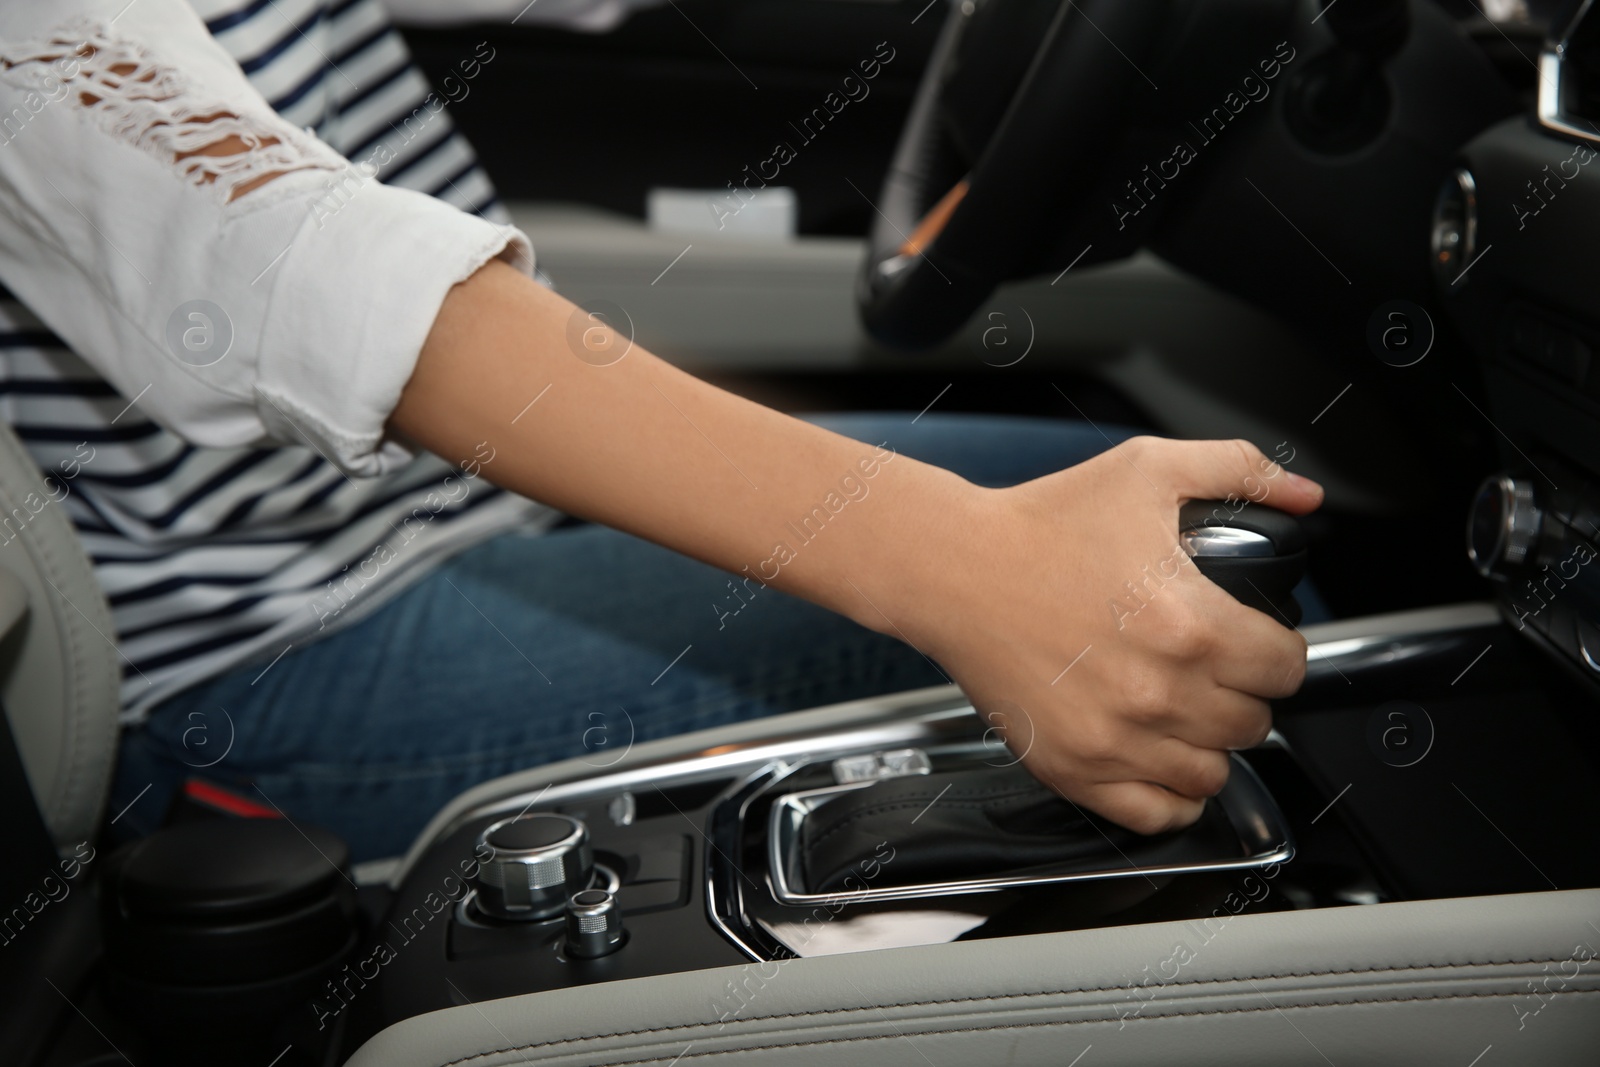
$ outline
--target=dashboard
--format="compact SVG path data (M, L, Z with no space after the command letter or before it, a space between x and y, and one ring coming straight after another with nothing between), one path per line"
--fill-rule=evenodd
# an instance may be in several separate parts
M1480 573L1494 580L1507 620L1582 678L1600 683L1600 568L1593 567L1600 530L1600 364L1594 359L1600 328L1591 249L1600 225L1600 8L1583 0L1556 20L1539 57L1537 103L1533 111L1496 124L1469 143L1438 194L1432 248L1435 276L1444 306L1482 368L1484 400L1478 413L1499 437L1502 469L1488 474L1473 503L1468 530L1468 554Z

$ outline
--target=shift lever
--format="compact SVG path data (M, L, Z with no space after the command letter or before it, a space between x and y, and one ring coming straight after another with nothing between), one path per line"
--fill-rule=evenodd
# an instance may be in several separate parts
M1180 508L1179 541L1201 573L1244 604L1264 612L1285 625L1299 625L1302 609L1292 593L1304 575L1306 564L1306 539L1298 520L1284 512L1251 502L1236 508L1223 501L1194 500Z
M1020 766L966 770L880 781L828 801L807 817L800 831L798 846L807 891L829 893L852 889L851 878L891 839L895 849L891 883L940 882L977 872L1005 874L1056 864L1081 863L1107 851L1123 855L1135 837L1061 799ZM1262 504L1196 500L1181 506L1178 539L1201 573L1243 603L1291 626L1299 623L1302 611L1292 592L1306 570L1306 538L1296 518ZM1229 824L1215 806L1208 804L1200 825L1182 833L1174 847L1209 848Z

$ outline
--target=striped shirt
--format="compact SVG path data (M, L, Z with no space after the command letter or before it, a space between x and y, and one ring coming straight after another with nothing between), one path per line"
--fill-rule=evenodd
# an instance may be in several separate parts
M354 480L312 447L201 448L188 443L141 414L138 396L121 396L11 295L0 289L0 415L10 424L46 475L47 506L63 507L76 527L111 606L123 667L124 721L136 721L177 691L250 660L266 661L364 614L427 571L428 565L512 526L549 523L550 510L496 489L481 476L493 449L446 461L424 454L390 475ZM435 96L376 0L190 0L212 34L282 117L316 135L355 163L370 161L382 182L423 192L471 213L503 222L493 188L443 105L460 87ZM484 44L458 65L464 82L493 60L493 49ZM30 516L21 511L0 519L0 544L15 537Z

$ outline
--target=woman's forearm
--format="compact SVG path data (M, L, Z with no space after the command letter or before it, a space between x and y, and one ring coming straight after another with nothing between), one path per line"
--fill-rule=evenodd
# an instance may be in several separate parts
M486 441L496 457L482 472L495 483L570 513L625 530L739 575L790 592L887 633L911 625L905 595L909 588L927 590L950 565L964 517L982 491L949 472L831 432L748 401L692 377L635 345L617 362L601 365L619 352L580 358L605 346L594 332L607 330L562 299L497 261L451 291L391 421L391 428L442 456L471 456Z

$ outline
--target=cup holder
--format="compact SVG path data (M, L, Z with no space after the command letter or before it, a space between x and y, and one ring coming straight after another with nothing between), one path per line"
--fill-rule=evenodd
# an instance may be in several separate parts
M216 1062L238 1048L258 1054L263 1042L289 1014L303 1013L355 947L359 933L355 887L347 876L348 846L333 833L310 825L255 819L209 821L169 827L125 847L109 859L101 904L105 938L105 989L108 1002L131 1026L144 1032L169 1062Z

